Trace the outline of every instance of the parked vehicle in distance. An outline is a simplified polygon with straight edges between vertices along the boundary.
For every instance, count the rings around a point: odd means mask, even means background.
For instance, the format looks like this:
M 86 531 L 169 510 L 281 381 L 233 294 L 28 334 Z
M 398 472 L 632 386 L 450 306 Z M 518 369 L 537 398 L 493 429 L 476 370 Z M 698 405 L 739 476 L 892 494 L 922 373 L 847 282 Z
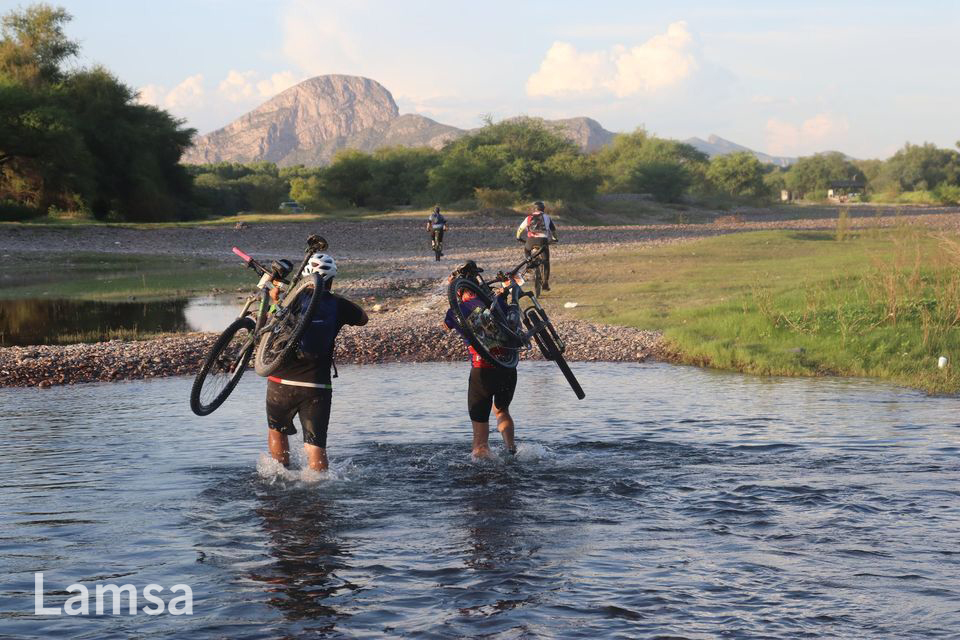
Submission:
M 284 201 L 286 202 L 281 202 L 278 208 L 280 212 L 289 213 L 300 213 L 304 212 L 304 207 L 295 201 Z

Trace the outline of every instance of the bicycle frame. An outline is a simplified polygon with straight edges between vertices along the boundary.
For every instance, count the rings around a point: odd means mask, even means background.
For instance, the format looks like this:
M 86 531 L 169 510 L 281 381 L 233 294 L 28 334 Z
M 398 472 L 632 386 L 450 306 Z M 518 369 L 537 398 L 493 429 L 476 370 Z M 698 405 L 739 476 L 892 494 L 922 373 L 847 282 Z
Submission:
M 255 320 L 255 327 L 244 349 L 256 343 L 268 327 L 266 322 L 267 312 L 271 305 L 269 292 L 273 285 L 275 273 L 238 248 L 233 246 L 232 252 L 242 259 L 249 268 L 253 269 L 261 276 L 257 286 L 257 291 L 248 297 L 238 317 L 242 318 L 248 315 L 252 315 L 251 308 L 259 299 L 260 305 Z M 303 271 L 313 253 L 325 250 L 328 246 L 325 239 L 316 235 L 311 235 L 308 239 L 305 254 L 291 281 L 281 278 L 276 286 L 279 292 L 277 303 L 280 308 L 284 309 L 280 304 L 283 300 L 287 292 L 293 290 L 303 277 Z
M 530 342 L 534 335 L 546 326 L 544 322 L 537 320 L 529 330 L 518 333 L 510 329 L 506 318 L 502 317 L 502 310 L 497 302 L 497 298 L 504 298 L 507 306 L 516 308 L 521 318 L 527 314 L 526 310 L 521 308 L 521 301 L 525 298 L 530 298 L 531 304 L 527 309 L 534 308 L 541 314 L 545 316 L 545 312 L 533 291 L 524 291 L 517 279 L 532 263 L 539 259 L 540 255 L 543 251 L 542 247 L 529 257 L 524 260 L 508 273 L 499 272 L 492 280 L 484 280 L 477 275 L 477 279 L 490 293 L 494 301 L 488 308 L 491 314 L 496 315 L 501 320 L 498 324 L 515 340 L 521 344 L 523 349 L 531 348 Z M 495 295 L 492 285 L 503 283 L 503 292 Z

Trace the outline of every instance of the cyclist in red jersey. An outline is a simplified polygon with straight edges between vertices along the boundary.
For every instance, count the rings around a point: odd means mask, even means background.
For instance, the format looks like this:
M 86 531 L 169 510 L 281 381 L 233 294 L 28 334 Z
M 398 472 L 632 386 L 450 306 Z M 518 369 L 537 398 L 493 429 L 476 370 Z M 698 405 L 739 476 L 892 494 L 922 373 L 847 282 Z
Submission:
M 468 345 L 472 363 L 468 386 L 468 409 L 473 429 L 473 444 L 472 455 L 478 458 L 490 458 L 491 454 L 488 441 L 489 433 L 489 417 L 492 408 L 497 418 L 497 429 L 501 434 L 508 453 L 515 454 L 516 450 L 514 439 L 514 422 L 509 412 L 517 381 L 517 369 L 504 369 L 494 365 L 482 357 L 473 347 Z M 460 295 L 460 304 L 465 316 L 470 314 L 477 306 L 482 306 L 483 302 L 470 291 L 465 289 Z M 462 336 L 464 335 L 451 308 L 447 312 L 443 325 L 448 330 L 455 330 Z

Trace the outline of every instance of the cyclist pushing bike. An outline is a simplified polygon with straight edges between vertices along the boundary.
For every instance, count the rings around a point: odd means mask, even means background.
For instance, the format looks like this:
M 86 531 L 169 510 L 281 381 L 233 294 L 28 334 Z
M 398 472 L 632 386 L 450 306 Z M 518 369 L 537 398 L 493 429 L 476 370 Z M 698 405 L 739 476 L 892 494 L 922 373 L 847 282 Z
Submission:
M 534 249 L 542 247 L 540 255 L 543 262 L 544 280 L 542 285 L 544 290 L 550 290 L 549 282 L 550 270 L 549 243 L 558 241 L 555 225 L 549 215 L 545 213 L 544 202 L 538 201 L 533 204 L 533 210 L 518 227 L 516 237 L 519 242 L 525 242 L 524 252 L 526 257 L 530 258 Z M 526 240 L 520 237 L 526 231 Z
M 443 238 L 447 223 L 445 218 L 441 213 L 440 206 L 436 205 L 427 222 L 426 228 L 431 235 L 431 244 L 432 248 L 435 253 L 435 258 L 438 262 L 443 253 L 442 252 Z

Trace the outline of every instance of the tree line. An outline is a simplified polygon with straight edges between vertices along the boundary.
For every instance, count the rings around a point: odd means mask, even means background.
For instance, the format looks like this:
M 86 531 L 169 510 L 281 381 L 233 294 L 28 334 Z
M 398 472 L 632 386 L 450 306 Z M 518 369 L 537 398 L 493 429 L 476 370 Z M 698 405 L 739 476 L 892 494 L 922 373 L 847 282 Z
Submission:
M 103 67 L 69 70 L 65 66 L 79 52 L 79 45 L 66 37 L 62 28 L 71 18 L 65 10 L 41 4 L 5 14 L 0 21 L 0 211 L 6 217 L 28 217 L 55 209 L 81 210 L 98 219 L 161 220 L 190 215 L 191 179 L 179 160 L 195 132 L 165 111 L 136 103 L 137 94 Z
M 341 150 L 326 167 L 278 167 L 271 163 L 223 163 L 187 167 L 179 162 L 196 132 L 162 109 L 137 103 L 137 94 L 104 68 L 68 69 L 67 64 L 79 51 L 79 45 L 66 37 L 62 28 L 72 18 L 65 10 L 41 4 L 5 14 L 0 24 L 0 218 L 19 219 L 65 210 L 104 220 L 175 220 L 248 211 L 276 211 L 280 202 L 294 199 L 313 212 L 351 207 L 379 209 L 433 204 L 500 207 L 537 199 L 588 203 L 599 194 L 620 193 L 648 194 L 657 201 L 719 204 L 771 202 L 785 189 L 807 199 L 823 198 L 832 182 L 848 179 L 866 183 L 873 198 L 960 203 L 960 154 L 928 144 L 906 146 L 887 160 L 853 160 L 837 152 L 804 157 L 786 169 L 760 163 L 750 152 L 739 152 L 710 158 L 690 145 L 637 131 L 616 136 L 610 145 L 589 154 L 539 119 L 522 118 L 491 122 L 440 149 L 394 147 L 371 152 Z

